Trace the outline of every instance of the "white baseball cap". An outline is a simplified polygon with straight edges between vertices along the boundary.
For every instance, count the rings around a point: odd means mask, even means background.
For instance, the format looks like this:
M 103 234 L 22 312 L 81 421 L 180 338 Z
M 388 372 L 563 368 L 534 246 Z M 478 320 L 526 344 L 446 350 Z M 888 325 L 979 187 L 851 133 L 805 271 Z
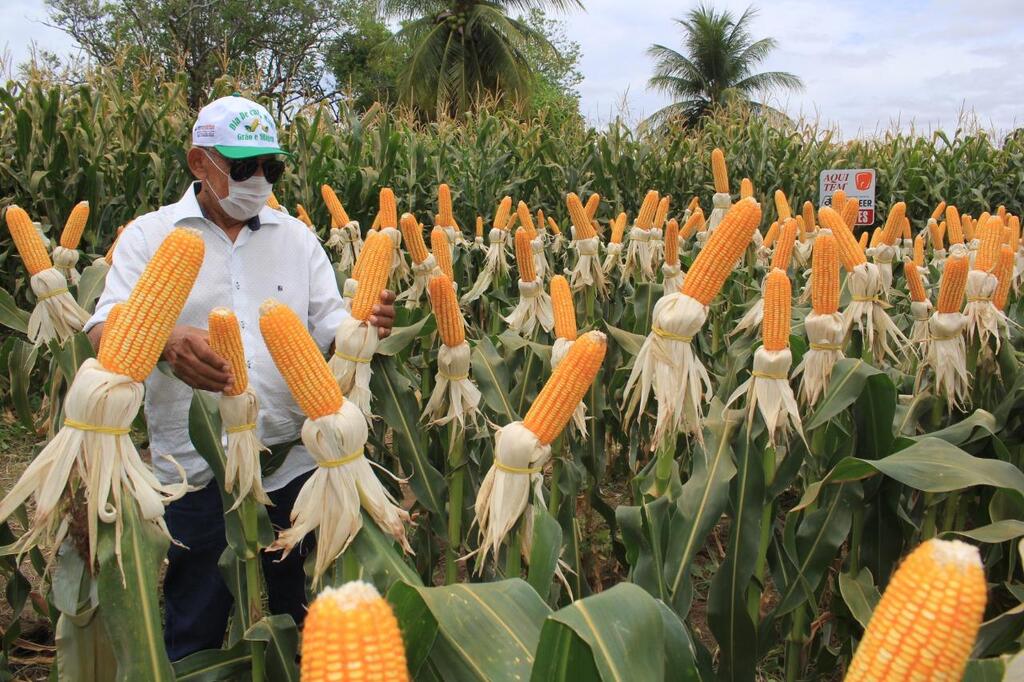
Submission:
M 200 109 L 192 133 L 192 145 L 203 147 L 213 147 L 223 156 L 229 159 L 241 159 L 271 154 L 289 154 L 279 147 L 276 125 L 268 111 L 259 104 L 236 94 L 219 98 Z

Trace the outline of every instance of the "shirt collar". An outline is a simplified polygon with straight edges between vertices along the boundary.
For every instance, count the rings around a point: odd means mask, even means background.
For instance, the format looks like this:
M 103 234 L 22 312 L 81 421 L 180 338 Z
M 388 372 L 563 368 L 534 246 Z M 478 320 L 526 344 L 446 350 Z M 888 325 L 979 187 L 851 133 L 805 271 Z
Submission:
M 211 223 L 204 213 L 196 197 L 202 184 L 198 181 L 194 181 L 189 187 L 179 201 L 172 206 L 172 220 L 176 225 L 185 220 L 199 218 Z M 265 226 L 281 224 L 281 213 L 265 205 L 259 213 L 247 222 L 247 227 L 254 232 Z

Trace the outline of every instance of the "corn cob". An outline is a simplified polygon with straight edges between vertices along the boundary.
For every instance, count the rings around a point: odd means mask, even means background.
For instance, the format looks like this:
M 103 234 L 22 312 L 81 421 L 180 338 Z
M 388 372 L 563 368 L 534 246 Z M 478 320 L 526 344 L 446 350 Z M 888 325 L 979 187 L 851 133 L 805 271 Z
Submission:
M 961 215 L 961 224 L 965 241 L 969 243 L 971 241 L 975 238 L 975 223 L 972 217 L 968 214 Z
M 706 306 L 719 293 L 725 281 L 746 248 L 761 218 L 761 207 L 754 199 L 744 199 L 733 205 L 728 211 L 716 230 L 712 232 L 704 249 L 700 251 L 685 279 L 682 292 Z
M 343 207 L 333 188 L 327 184 L 321 185 L 321 194 L 332 220 L 332 227 L 341 228 L 350 222 L 350 219 Z
M 947 243 L 951 246 L 954 244 L 960 244 L 964 243 L 964 237 L 961 218 L 955 205 L 947 205 L 945 212 L 947 229 L 946 227 Z
M 802 243 L 806 241 L 808 231 L 805 226 L 805 222 L 802 215 L 794 217 L 798 227 L 798 237 L 800 242 Z
M 636 226 L 642 229 L 650 229 L 653 224 L 654 218 L 659 202 L 659 193 L 654 190 L 649 190 L 645 196 L 636 220 Z
M 248 386 L 247 369 L 244 347 L 242 342 L 238 321 L 234 312 L 228 308 L 218 307 L 209 312 L 208 321 L 209 342 L 213 351 L 231 364 L 232 382 L 231 386 L 223 391 L 224 395 L 235 396 L 242 394 Z
M 311 604 L 305 621 L 302 640 L 301 682 L 407 682 L 409 678 L 401 632 L 391 607 L 368 582 L 351 581 L 338 588 L 327 587 Z
M 512 202 L 511 197 L 505 196 L 501 200 L 494 216 L 493 227 L 502 230 L 507 229 L 511 214 L 511 206 Z
M 561 230 L 558 224 L 554 219 L 549 216 L 547 219 L 547 223 L 549 228 L 555 236 L 559 236 L 562 234 Z
M 353 271 L 353 276 L 359 284 L 351 305 L 351 314 L 356 319 L 365 322 L 371 315 L 374 307 L 378 302 L 387 282 L 393 258 L 394 246 L 392 240 L 384 235 L 366 242 L 357 260 L 358 275 Z
M 1007 245 L 1001 247 L 993 273 L 997 277 L 998 283 L 992 299 L 996 308 L 1000 310 L 1005 310 L 1007 305 L 1010 288 L 1013 281 L 1015 254 L 1014 250 Z
M 624 232 L 628 218 L 625 212 L 621 212 L 613 223 L 610 238 L 610 243 L 621 244 L 623 241 Z
M 908 556 L 893 576 L 882 598 L 876 607 L 845 678 L 846 682 L 895 682 L 960 680 L 982 621 L 986 602 L 986 582 L 978 550 L 963 542 L 932 539 L 922 544 Z
M 552 373 L 523 419 L 523 426 L 536 436 L 541 445 L 548 445 L 561 433 L 593 382 L 603 362 L 607 346 L 606 338 L 601 332 L 591 331 L 579 337 L 572 345 L 567 354 Z
M 525 229 L 531 240 L 536 238 L 537 234 L 535 225 L 528 206 L 525 202 L 519 200 L 517 207 L 517 213 L 521 226 Z
M 60 245 L 67 249 L 77 249 L 84 231 L 89 215 L 89 204 L 86 200 L 76 204 L 73 208 L 66 222 L 60 237 Z
M 437 266 L 450 280 L 454 281 L 453 262 L 450 245 L 443 228 L 439 227 L 434 227 L 430 234 L 431 242 L 431 249 Z
M 975 260 L 974 269 L 990 272 L 997 262 L 1002 241 L 1002 227 L 998 219 L 987 219 L 978 232 L 980 243 Z
M 818 218 L 822 227 L 832 230 L 833 235 L 836 240 L 839 255 L 845 269 L 850 273 L 858 265 L 866 263 L 863 246 L 859 244 L 839 214 L 829 207 L 822 207 L 818 213 Z M 866 231 L 862 236 L 862 241 L 867 235 Z
M 701 229 L 704 224 L 704 216 L 702 211 L 699 207 L 693 211 L 683 228 L 681 234 L 683 239 L 686 240 L 690 239 L 696 232 L 701 231 Z
M 576 240 L 593 238 L 597 235 L 582 205 L 578 196 L 574 193 L 569 193 L 567 197 L 567 204 L 571 220 L 575 229 L 575 236 Z
M 382 187 L 379 195 L 380 205 L 380 228 L 398 228 L 398 218 L 397 207 L 394 193 L 390 187 Z
M 372 223 L 370 229 L 373 231 L 378 231 L 381 227 L 382 213 L 378 210 Z
M 843 190 L 837 190 L 833 195 L 831 203 L 831 208 L 841 215 L 842 215 L 847 201 L 845 193 Z
M 910 296 L 912 302 L 923 302 L 928 299 L 916 264 L 913 261 L 904 263 L 904 271 Z
M 444 227 L 455 226 L 453 211 L 453 205 L 449 186 L 445 183 L 441 183 L 438 188 L 438 220 L 437 225 Z
M 679 249 L 679 227 L 678 222 L 674 219 L 670 219 L 666 228 L 664 237 L 665 249 L 665 263 L 671 266 L 679 266 L 679 261 L 678 253 Z
M 114 240 L 104 256 L 104 259 L 108 266 L 112 266 L 113 262 L 114 252 L 118 241 L 126 226 L 121 224 L 118 229 Z
M 140 276 L 114 325 L 105 325 L 98 361 L 108 370 L 141 382 L 149 376 L 163 352 L 167 340 L 190 293 L 203 261 L 204 245 L 201 235 L 196 229 L 179 228 L 172 231 L 159 246 Z
M 589 196 L 585 206 L 586 213 L 589 220 L 592 221 L 595 219 L 597 211 L 599 207 L 601 199 L 600 194 L 594 193 Z
M 663 229 L 669 212 L 671 197 L 666 195 L 660 199 L 656 212 L 653 224 L 653 227 L 657 229 Z
M 943 249 L 943 240 L 946 226 L 946 222 L 931 221 L 929 224 L 929 228 L 933 249 L 938 250 Z
M 805 230 L 808 232 L 813 232 L 816 224 L 813 204 L 809 201 L 805 201 L 803 205 L 802 212 Z
M 296 203 L 296 217 L 301 221 L 308 227 L 312 229 L 313 227 L 313 223 L 308 213 L 302 204 Z
M 996 215 L 1001 219 L 999 220 L 1005 221 L 1005 217 L 1007 212 L 1005 205 L 1000 205 L 997 207 L 997 211 Z
M 691 199 L 686 209 L 692 212 L 700 209 L 699 199 L 695 194 Z
M 905 215 L 901 222 L 901 226 L 902 238 L 905 240 L 910 240 L 913 236 L 910 221 Z
M 968 271 L 968 258 L 964 256 L 950 256 L 946 261 L 940 280 L 939 291 L 936 309 L 938 313 L 946 314 L 960 311 L 964 297 Z
M 945 201 L 940 201 L 939 203 L 933 211 L 930 217 L 934 220 L 938 222 L 944 214 L 947 205 Z
M 745 177 L 741 179 L 740 190 L 740 199 L 744 198 L 753 197 L 754 193 L 754 188 L 752 182 L 749 178 Z
M 813 245 L 812 264 L 813 275 L 811 282 L 812 306 L 814 313 L 821 315 L 830 315 L 838 312 L 840 293 L 839 270 L 838 243 L 834 235 L 829 232 L 818 233 Z
M 779 351 L 789 347 L 789 338 L 791 315 L 791 283 L 784 270 L 773 268 L 766 277 L 764 295 L 764 315 L 761 329 L 763 344 L 767 351 Z
M 872 233 L 870 239 L 869 244 L 871 248 L 875 248 L 881 244 L 883 240 L 883 232 L 882 228 L 876 227 Z
M 274 210 L 281 210 L 282 208 L 280 203 L 272 191 L 265 204 L 270 208 Z
M 1011 232 L 1010 246 L 1016 249 L 1019 245 L 1021 241 L 1021 225 L 1020 218 L 1015 215 L 1011 215 L 1008 219 L 1008 226 Z
M 923 234 L 919 234 L 914 238 L 913 249 L 913 262 L 919 267 L 924 267 L 925 263 L 924 236 Z
M 6 222 L 16 247 L 30 276 L 34 276 L 38 273 L 53 267 L 51 259 L 39 234 L 27 213 L 17 205 L 10 205 L 7 210 L 5 216 Z
M 120 302 L 113 305 L 108 313 L 106 320 L 104 324 L 104 329 L 108 329 L 115 328 L 119 323 L 118 321 L 125 308 L 125 302 Z M 105 333 L 101 336 L 99 346 L 97 350 L 97 356 L 102 352 L 102 348 L 106 335 Z
M 789 217 L 782 228 L 772 255 L 771 263 L 771 267 L 779 269 L 785 272 L 789 268 L 798 230 L 797 221 Z
M 561 275 L 557 275 L 551 278 L 550 287 L 550 292 L 554 317 L 555 337 L 571 341 L 575 341 L 577 337 L 577 329 L 575 309 L 571 289 L 567 279 Z
M 477 216 L 476 220 L 475 231 L 475 236 L 481 238 L 483 237 L 484 227 L 484 222 L 482 216 Z
M 780 188 L 774 192 L 774 200 L 779 221 L 783 223 L 787 220 L 792 217 L 791 209 L 785 193 Z
M 721 149 L 716 148 L 712 150 L 711 159 L 713 181 L 716 193 L 729 193 L 729 186 L 727 168 L 724 154 Z
M 866 231 L 861 234 L 858 242 L 858 246 L 862 252 L 865 252 L 868 247 L 869 249 L 869 235 Z
M 417 264 L 423 263 L 427 258 L 429 254 L 423 238 L 421 227 L 419 223 L 413 215 L 409 213 L 403 213 L 400 220 L 400 228 L 404 243 L 414 263 Z
M 447 275 L 438 275 L 431 278 L 428 284 L 428 291 L 438 330 L 444 345 L 450 347 L 460 346 L 465 340 L 465 325 L 452 281 Z
M 857 200 L 848 199 L 845 203 L 842 216 L 849 229 L 852 231 L 855 226 L 858 217 L 859 207 Z
M 527 282 L 533 282 L 536 278 L 536 271 L 534 265 L 530 238 L 525 229 L 521 228 L 516 231 L 514 239 L 514 247 L 517 264 L 520 276 L 520 281 Z
M 766 249 L 771 249 L 779 235 L 779 225 L 778 221 L 773 221 L 763 239 L 762 246 Z
M 902 224 L 906 211 L 906 205 L 903 201 L 894 203 L 890 210 L 882 234 L 882 241 L 887 245 L 893 245 L 899 237 L 902 229 Z

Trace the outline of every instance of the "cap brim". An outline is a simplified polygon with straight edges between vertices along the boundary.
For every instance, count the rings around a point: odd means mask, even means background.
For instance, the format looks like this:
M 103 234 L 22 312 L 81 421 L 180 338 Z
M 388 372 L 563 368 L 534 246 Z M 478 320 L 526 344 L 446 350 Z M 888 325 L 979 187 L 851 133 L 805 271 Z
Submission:
M 216 151 L 226 158 L 231 159 L 243 159 L 262 156 L 273 155 L 283 155 L 291 158 L 291 154 L 278 147 L 263 147 L 241 146 L 215 145 Z

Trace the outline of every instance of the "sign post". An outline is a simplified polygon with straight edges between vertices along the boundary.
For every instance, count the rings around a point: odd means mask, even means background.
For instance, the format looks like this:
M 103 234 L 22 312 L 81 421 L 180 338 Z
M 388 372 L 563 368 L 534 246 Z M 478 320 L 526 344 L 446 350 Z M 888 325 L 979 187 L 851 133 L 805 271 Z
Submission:
M 856 226 L 869 226 L 874 224 L 876 206 L 875 201 L 876 173 L 874 169 L 832 169 L 821 172 L 819 179 L 819 206 L 831 206 L 833 193 L 842 189 L 848 199 L 857 200 L 859 209 L 856 222 Z

